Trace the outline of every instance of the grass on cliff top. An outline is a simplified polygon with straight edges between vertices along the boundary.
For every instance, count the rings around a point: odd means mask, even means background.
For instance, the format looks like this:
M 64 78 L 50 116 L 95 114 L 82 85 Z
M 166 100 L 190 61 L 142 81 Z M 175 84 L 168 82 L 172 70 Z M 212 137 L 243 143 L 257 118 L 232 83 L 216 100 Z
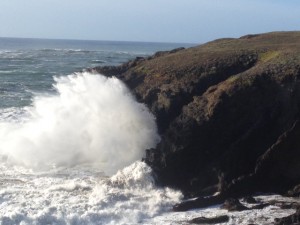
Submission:
M 144 61 L 134 69 L 136 72 L 151 75 L 160 74 L 155 76 L 155 79 L 162 79 L 166 75 L 171 77 L 175 74 L 180 74 L 195 73 L 199 74 L 204 70 L 215 67 L 219 67 L 221 63 L 229 66 L 234 61 L 239 60 L 239 57 L 247 55 L 257 55 L 257 66 L 267 64 L 285 63 L 293 58 L 294 63 L 300 63 L 300 32 L 274 32 L 270 33 L 244 36 L 240 38 L 224 38 L 209 42 L 205 44 L 179 51 L 172 54 L 168 54 L 149 60 Z
M 278 55 L 279 57 L 280 52 L 278 51 L 266 51 L 268 52 L 261 53 L 259 56 L 259 61 L 264 62 L 266 62 L 277 57 Z
M 293 32 L 274 32 L 262 34 L 252 35 L 248 35 L 241 37 L 237 39 L 233 38 L 225 38 L 212 41 L 205 44 L 201 46 L 195 48 L 203 48 L 207 51 L 212 50 L 218 50 L 222 51 L 227 50 L 232 50 L 253 49 L 257 50 L 278 49 L 289 49 L 295 51 L 295 50 L 300 51 L 300 32 L 297 31 Z

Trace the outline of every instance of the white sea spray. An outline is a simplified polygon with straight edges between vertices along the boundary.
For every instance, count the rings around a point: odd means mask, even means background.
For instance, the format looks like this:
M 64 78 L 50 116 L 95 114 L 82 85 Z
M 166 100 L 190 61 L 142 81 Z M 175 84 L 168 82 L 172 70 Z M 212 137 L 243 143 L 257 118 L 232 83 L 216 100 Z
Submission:
M 137 102 L 123 83 L 116 78 L 110 78 L 85 72 L 63 77 L 55 78 L 56 84 L 54 85 L 58 93 L 57 95 L 39 96 L 35 98 L 32 106 L 26 109 L 30 116 L 21 122 L 0 122 L 0 153 L 6 157 L 8 162 L 39 170 L 51 167 L 70 167 L 80 164 L 92 165 L 109 175 L 113 174 L 118 170 L 143 157 L 145 149 L 155 146 L 159 139 L 156 128 L 155 119 L 145 106 Z
M 3 109 L 0 124 L 0 152 L 2 156 L 0 163 L 0 224 L 7 224 L 136 224 L 171 210 L 172 205 L 179 201 L 183 195 L 179 192 L 168 188 L 158 188 L 155 184 L 151 168 L 141 161 L 146 148 L 155 147 L 159 139 L 154 117 L 143 104 L 137 102 L 123 83 L 117 79 L 88 73 L 78 73 L 65 77 L 55 78 L 57 94 L 48 94 L 36 96 L 31 106 L 23 108 L 13 108 Z

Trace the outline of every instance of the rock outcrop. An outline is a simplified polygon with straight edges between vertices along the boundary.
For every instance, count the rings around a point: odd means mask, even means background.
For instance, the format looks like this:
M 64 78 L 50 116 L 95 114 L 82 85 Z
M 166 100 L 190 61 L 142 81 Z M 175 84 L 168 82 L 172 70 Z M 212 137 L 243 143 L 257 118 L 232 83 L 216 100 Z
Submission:
M 92 70 L 110 76 L 115 75 L 127 84 L 140 102 L 145 103 L 156 117 L 162 142 L 154 149 L 147 150 L 145 161 L 156 171 L 159 184 L 179 188 L 187 194 L 207 195 L 217 191 L 226 193 L 226 197 L 233 195 L 246 195 L 258 191 L 272 191 L 285 192 L 300 182 L 300 126 L 298 122 L 300 109 L 300 32 L 276 32 L 264 34 L 246 36 L 236 39 L 230 38 L 213 41 L 196 47 L 165 52 L 161 52 L 149 58 L 139 58 L 117 67 L 99 67 Z
M 275 225 L 296 225 L 300 223 L 300 208 L 298 208 L 296 212 L 296 213 L 293 214 L 289 216 L 283 218 L 279 218 L 275 220 Z

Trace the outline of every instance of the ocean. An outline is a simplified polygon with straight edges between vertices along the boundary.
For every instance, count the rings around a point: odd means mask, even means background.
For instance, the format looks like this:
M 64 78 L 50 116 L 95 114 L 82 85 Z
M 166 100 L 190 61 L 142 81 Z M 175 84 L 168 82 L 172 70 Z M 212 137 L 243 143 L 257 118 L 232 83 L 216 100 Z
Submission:
M 138 56 L 145 57 L 159 51 L 192 46 L 187 44 L 95 41 L 0 38 L 0 190 L 0 224 L 40 224 L 70 224 L 75 225 L 98 224 L 183 224 L 196 216 L 211 216 L 229 214 L 224 210 L 220 210 L 219 206 L 182 212 L 171 212 L 172 206 L 182 200 L 183 196 L 180 191 L 156 186 L 151 168 L 141 161 L 145 150 L 154 147 L 160 141 L 154 117 L 144 104 L 138 103 L 125 85 L 115 77 L 107 78 L 98 74 L 91 74 L 83 70 L 97 66 L 118 65 Z M 274 214 L 278 217 L 287 215 L 293 212 L 271 206 L 261 210 L 253 210 L 245 212 L 231 213 L 228 224 L 245 224 L 252 223 L 267 224 L 274 219 Z M 286 201 L 282 196 L 257 196 L 262 200 L 274 199 Z

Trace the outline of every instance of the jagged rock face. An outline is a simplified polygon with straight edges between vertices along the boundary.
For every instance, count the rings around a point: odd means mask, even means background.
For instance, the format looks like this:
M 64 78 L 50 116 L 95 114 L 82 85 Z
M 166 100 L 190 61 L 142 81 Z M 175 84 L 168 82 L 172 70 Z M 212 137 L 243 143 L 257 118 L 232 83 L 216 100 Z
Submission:
M 146 59 L 139 58 L 133 61 L 118 67 L 109 67 L 95 68 L 96 71 L 109 75 L 116 75 L 130 87 L 139 101 L 146 103 L 156 117 L 162 140 L 156 149 L 148 150 L 145 161 L 156 171 L 161 184 L 180 188 L 185 191 L 196 191 L 211 185 L 219 184 L 220 188 L 236 178 L 254 172 L 257 160 L 262 155 L 273 145 L 281 134 L 290 129 L 299 116 L 300 94 L 300 32 L 279 32 L 273 33 L 247 36 L 237 39 L 221 39 L 189 49 L 179 49 L 170 52 L 160 53 Z M 299 179 L 300 175 L 297 171 L 293 179 Z
M 194 97 L 193 101 L 183 108 L 180 116 L 173 120 L 164 136 L 162 142 L 158 147 L 163 153 L 158 165 L 156 163 L 159 161 L 149 161 L 159 168 L 161 174 L 166 175 L 163 179 L 168 180 L 169 184 L 179 186 L 184 183 L 190 185 L 192 181 L 199 180 L 196 184 L 195 188 L 201 188 L 216 182 L 216 175 L 214 176 L 214 171 L 220 171 L 226 175 L 225 179 L 229 181 L 237 177 L 250 172 L 255 166 L 257 158 L 267 150 L 276 140 L 280 134 L 290 127 L 298 116 L 299 95 L 298 90 L 298 84 L 293 85 L 290 83 L 279 83 L 271 79 L 269 75 L 259 74 L 255 74 L 255 76 L 249 85 L 236 85 L 237 80 L 231 83 L 233 81 L 225 81 L 218 85 L 210 88 L 202 95 Z M 177 166 L 185 162 L 185 167 Z M 241 79 L 246 74 L 241 74 Z
M 278 225 L 288 225 L 292 224 L 296 225 L 300 223 L 300 208 L 298 208 L 295 213 L 289 216 L 281 218 L 275 219 L 275 223 L 273 224 Z
M 300 122 L 296 121 L 292 128 L 287 131 L 278 138 L 277 142 L 273 145 L 261 156 L 257 162 L 255 170 L 255 174 L 269 181 L 270 186 L 275 186 L 282 189 L 285 191 L 293 185 L 299 184 L 300 172 Z M 296 195 L 299 191 L 299 185 L 287 194 Z

